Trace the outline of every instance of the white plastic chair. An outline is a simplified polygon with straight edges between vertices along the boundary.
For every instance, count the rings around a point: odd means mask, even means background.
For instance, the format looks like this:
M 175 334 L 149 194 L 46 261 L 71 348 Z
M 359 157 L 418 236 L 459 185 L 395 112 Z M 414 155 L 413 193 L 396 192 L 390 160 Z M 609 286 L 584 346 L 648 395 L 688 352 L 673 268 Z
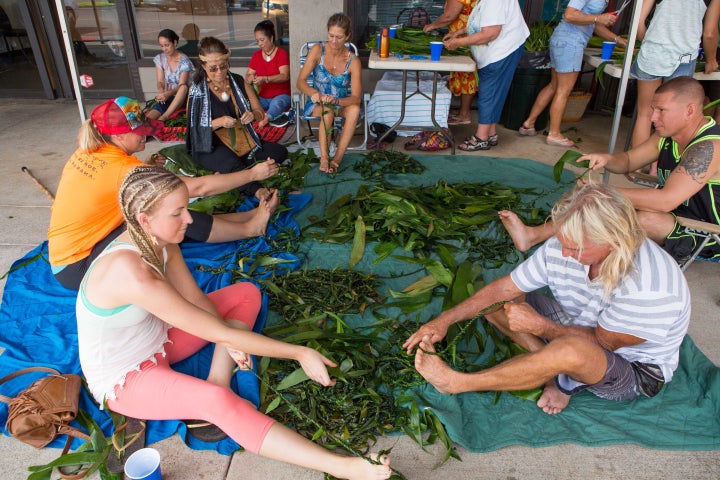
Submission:
M 320 117 L 304 115 L 305 104 L 308 100 L 307 96 L 300 92 L 293 94 L 293 104 L 298 119 L 296 131 L 296 143 L 304 148 L 312 147 L 312 141 L 317 138 L 312 127 L 311 122 L 320 122 Z M 360 145 L 353 147 L 349 146 L 347 150 L 366 150 L 368 138 L 368 127 L 366 114 L 365 114 L 370 97 L 369 93 L 363 93 L 360 117 L 355 128 L 363 128 L 363 140 Z M 299 57 L 300 69 L 304 66 L 308 53 L 313 46 L 322 42 L 317 41 L 306 43 L 301 47 Z M 334 123 L 334 127 L 338 132 L 342 130 L 344 122 L 344 118 L 336 115 Z M 300 130 L 300 121 L 305 121 L 309 132 L 309 136 L 301 137 Z M 344 45 L 358 57 L 358 52 L 357 47 L 352 43 L 348 42 Z M 314 87 L 314 81 L 312 71 L 307 80 L 308 85 Z

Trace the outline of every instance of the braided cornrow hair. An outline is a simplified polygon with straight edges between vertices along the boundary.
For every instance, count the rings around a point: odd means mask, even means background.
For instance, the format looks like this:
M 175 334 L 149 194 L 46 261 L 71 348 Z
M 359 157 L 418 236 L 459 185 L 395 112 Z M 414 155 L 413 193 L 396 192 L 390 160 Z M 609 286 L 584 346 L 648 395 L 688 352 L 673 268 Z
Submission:
M 142 259 L 163 276 L 163 262 L 158 256 L 154 247 L 156 239 L 139 224 L 137 217 L 139 213 L 151 213 L 160 201 L 183 184 L 179 177 L 161 167 L 153 166 L 138 166 L 129 172 L 122 183 L 119 192 L 119 199 L 122 212 L 125 219 L 127 230 L 132 240 L 140 250 Z

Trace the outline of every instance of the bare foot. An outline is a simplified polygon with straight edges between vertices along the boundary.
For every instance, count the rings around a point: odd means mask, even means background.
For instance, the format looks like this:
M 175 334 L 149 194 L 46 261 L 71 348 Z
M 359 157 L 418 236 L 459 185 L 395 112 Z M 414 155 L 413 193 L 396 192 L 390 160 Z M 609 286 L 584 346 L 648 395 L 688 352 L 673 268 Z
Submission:
M 542 409 L 546 413 L 552 415 L 560 413 L 568 405 L 570 400 L 570 396 L 562 393 L 554 383 L 554 380 L 552 380 L 546 384 L 543 392 L 540 398 L 537 402 L 537 406 Z
M 319 170 L 322 172 L 327 173 L 331 173 L 333 172 L 329 159 L 325 158 L 320 158 L 320 163 Z
M 499 217 L 505 228 L 511 237 L 515 246 L 520 252 L 525 252 L 533 246 L 529 230 L 527 229 L 532 228 L 524 224 L 520 218 L 513 212 L 506 210 L 502 210 L 498 212 Z
M 350 480 L 371 480 L 375 479 L 380 480 L 388 479 L 392 474 L 390 467 L 390 460 L 387 455 L 383 455 L 379 460 L 381 464 L 372 464 L 363 458 L 357 457 L 348 457 L 348 464 L 341 478 L 346 478 Z M 378 454 L 373 454 L 371 458 L 378 460 Z
M 276 210 L 279 202 L 279 197 L 277 189 L 267 190 L 268 194 L 259 196 L 259 202 L 258 207 L 253 210 L 253 216 L 244 223 L 246 230 L 244 238 L 251 238 L 264 235 L 266 231 L 269 220 Z
M 421 375 L 441 393 L 453 393 L 449 374 L 453 372 L 443 360 L 439 356 L 435 355 L 435 349 L 430 336 L 426 335 L 419 344 L 415 354 L 415 368 Z

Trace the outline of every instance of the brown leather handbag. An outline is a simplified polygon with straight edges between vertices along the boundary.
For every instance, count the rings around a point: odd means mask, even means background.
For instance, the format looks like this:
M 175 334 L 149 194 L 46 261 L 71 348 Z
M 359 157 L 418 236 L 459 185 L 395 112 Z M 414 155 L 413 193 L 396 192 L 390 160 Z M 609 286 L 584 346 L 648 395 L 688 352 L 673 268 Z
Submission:
M 8 403 L 9 409 L 6 428 L 13 437 L 36 448 L 42 448 L 51 442 L 57 435 L 68 434 L 66 448 L 71 442 L 73 437 L 78 437 L 88 441 L 89 436 L 77 428 L 67 425 L 77 416 L 81 380 L 80 376 L 73 374 L 61 374 L 54 369 L 43 367 L 32 367 L 19 370 L 0 379 L 0 385 L 21 375 L 32 372 L 48 372 L 52 375 L 37 380 L 14 398 L 0 395 L 0 401 Z

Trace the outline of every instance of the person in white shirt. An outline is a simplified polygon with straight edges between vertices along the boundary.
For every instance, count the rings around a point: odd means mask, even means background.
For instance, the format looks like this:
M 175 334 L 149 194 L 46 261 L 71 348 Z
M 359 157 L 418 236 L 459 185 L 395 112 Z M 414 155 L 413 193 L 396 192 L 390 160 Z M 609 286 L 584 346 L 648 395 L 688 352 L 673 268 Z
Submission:
M 479 87 L 478 92 L 478 126 L 475 134 L 467 138 L 458 148 L 464 151 L 488 150 L 499 143 L 496 128 L 516 69 L 524 49 L 524 43 L 529 35 L 529 30 L 524 20 L 517 0 L 483 0 L 478 2 L 469 16 L 467 26 L 445 36 L 443 45 L 450 50 L 454 50 L 461 46 L 469 46 L 478 68 Z
M 608 184 L 581 185 L 563 197 L 553 208 L 552 215 L 557 233 L 511 273 L 489 284 L 465 301 L 422 326 L 402 345 L 410 354 L 416 346 L 415 367 L 424 378 L 441 392 L 494 391 L 526 390 L 544 385 L 544 392 L 536 404 L 548 414 L 558 414 L 569 404 L 572 394 L 584 389 L 602 398 L 615 401 L 628 401 L 642 396 L 653 397 L 672 378 L 679 361 L 679 350 L 690 319 L 690 293 L 683 274 L 672 258 L 645 235 L 631 201 Z M 485 315 L 496 327 L 529 352 L 512 358 L 491 368 L 471 373 L 455 372 L 435 353 L 434 344 L 443 339 L 450 325 L 472 317 L 498 302 L 508 302 Z M 554 299 L 532 292 L 548 286 Z

